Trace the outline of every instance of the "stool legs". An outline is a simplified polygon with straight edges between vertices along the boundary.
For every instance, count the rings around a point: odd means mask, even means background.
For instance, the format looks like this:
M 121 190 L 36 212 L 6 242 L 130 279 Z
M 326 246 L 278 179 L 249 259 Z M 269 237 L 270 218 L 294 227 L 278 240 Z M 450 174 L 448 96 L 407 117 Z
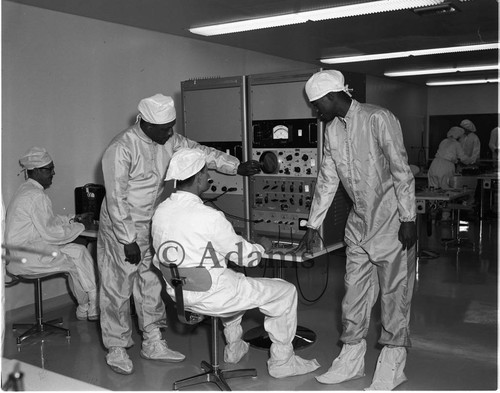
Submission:
M 42 290 L 41 279 L 39 278 L 34 281 L 35 287 L 35 302 L 36 324 L 27 324 L 23 323 L 13 324 L 13 329 L 16 330 L 19 328 L 30 327 L 29 329 L 17 337 L 16 340 L 18 345 L 27 338 L 43 332 L 53 331 L 65 333 L 68 339 L 70 336 L 70 330 L 56 325 L 62 323 L 62 318 L 59 318 L 45 322 L 43 320 Z
M 201 367 L 205 372 L 200 374 L 179 380 L 173 383 L 173 390 L 177 390 L 189 386 L 201 383 L 208 382 L 214 383 L 223 391 L 231 391 L 231 390 L 225 379 L 241 377 L 256 377 L 258 372 L 254 369 L 222 370 L 219 367 L 218 352 L 219 338 L 218 321 L 218 317 L 211 317 L 212 331 L 212 364 L 202 360 Z

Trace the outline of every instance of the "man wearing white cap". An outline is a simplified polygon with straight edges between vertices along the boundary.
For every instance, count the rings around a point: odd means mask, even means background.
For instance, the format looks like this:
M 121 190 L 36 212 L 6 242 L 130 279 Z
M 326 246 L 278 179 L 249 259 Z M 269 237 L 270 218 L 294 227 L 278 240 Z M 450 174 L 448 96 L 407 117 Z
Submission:
M 460 140 L 460 142 L 465 153 L 465 154 L 471 158 L 470 164 L 474 164 L 479 160 L 481 144 L 479 138 L 476 134 L 476 128 L 472 121 L 465 119 L 461 121 L 460 126 L 465 130 L 465 134 Z
M 18 189 L 7 207 L 4 236 L 5 243 L 14 248 L 9 252 L 13 257 L 26 258 L 27 263 L 11 262 L 7 265 L 7 270 L 13 274 L 31 274 L 61 272 L 68 272 L 72 291 L 78 303 L 76 315 L 79 320 L 87 320 L 95 321 L 99 319 L 96 279 L 93 258 L 85 246 L 78 244 L 72 243 L 85 229 L 84 224 L 74 221 L 81 219 L 83 215 L 57 215 L 53 213 L 51 200 L 44 190 L 50 187 L 55 173 L 53 160 L 45 148 L 33 147 L 27 151 L 19 161 L 27 179 Z M 40 254 L 15 250 L 16 247 L 39 250 Z
M 459 161 L 465 164 L 471 163 L 471 158 L 465 154 L 461 145 L 458 141 L 464 134 L 464 128 L 455 126 L 450 128 L 447 134 L 447 138 L 440 142 L 436 155 L 430 166 L 428 173 L 428 185 L 437 188 L 448 189 L 452 188 L 451 180 L 455 173 L 455 164 Z
M 360 103 L 352 98 L 341 73 L 334 70 L 316 72 L 306 83 L 305 90 L 320 119 L 327 122 L 324 141 L 323 156 L 308 220 L 308 228 L 298 247 L 309 251 L 341 181 L 353 203 L 345 229 L 346 255 L 345 295 L 342 302 L 342 317 L 343 331 L 340 339 L 344 344 L 340 354 L 326 373 L 315 378 L 321 383 L 334 384 L 363 376 L 365 371 L 364 360 L 371 310 L 380 292 L 382 332 L 379 341 L 384 347 L 379 357 L 372 383 L 368 390 L 390 390 L 407 380 L 403 372 L 406 360 L 406 347 L 410 346 L 409 330 L 410 308 L 415 276 L 416 213 L 414 179 L 409 165 L 399 122 L 391 112 L 378 106 Z
M 184 302 L 191 311 L 213 316 L 221 316 L 227 343 L 224 352 L 224 362 L 237 363 L 248 352 L 249 344 L 242 340 L 241 320 L 245 311 L 258 307 L 265 316 L 264 326 L 272 341 L 268 363 L 268 369 L 271 376 L 281 378 L 309 373 L 317 369 L 319 365 L 316 360 L 306 360 L 294 355 L 292 343 L 297 328 L 297 294 L 295 286 L 281 279 L 265 278 L 251 278 L 227 268 L 227 258 L 241 266 L 252 267 L 258 264 L 263 253 L 271 249 L 272 245 L 270 239 L 262 238 L 256 243 L 249 242 L 242 237 L 236 234 L 231 224 L 220 211 L 204 205 L 200 195 L 209 188 L 209 177 L 205 153 L 198 149 L 183 148 L 174 153 L 165 180 L 175 180 L 177 191 L 160 204 L 153 217 L 152 228 L 153 245 L 156 252 L 153 262 L 158 268 L 160 263 L 175 263 L 182 267 L 206 267 L 212 278 L 212 286 L 207 292 L 189 292 L 184 294 Z M 167 291 L 171 297 L 175 298 L 175 291 L 168 284 Z M 163 246 L 177 243 L 177 249 Z
M 255 161 L 240 163 L 236 158 L 216 150 L 198 144 L 174 132 L 176 114 L 173 98 L 160 94 L 140 100 L 138 107 L 139 113 L 136 123 L 115 137 L 105 151 L 102 162 L 106 195 L 101 208 L 97 250 L 99 271 L 101 275 L 101 291 L 100 296 L 102 336 L 104 345 L 108 350 L 106 358 L 108 365 L 116 372 L 130 375 L 133 371 L 133 364 L 125 349 L 133 345 L 129 298 L 134 297 L 139 326 L 143 337 L 141 356 L 147 359 L 168 362 L 177 362 L 185 359 L 183 354 L 169 349 L 159 328 L 166 327 L 166 316 L 165 307 L 160 297 L 161 285 L 159 278 L 150 268 L 152 258 L 150 236 L 151 219 L 164 189 L 164 178 L 173 153 L 183 147 L 198 147 L 207 153 L 209 166 L 227 174 L 251 175 L 260 172 L 259 163 Z

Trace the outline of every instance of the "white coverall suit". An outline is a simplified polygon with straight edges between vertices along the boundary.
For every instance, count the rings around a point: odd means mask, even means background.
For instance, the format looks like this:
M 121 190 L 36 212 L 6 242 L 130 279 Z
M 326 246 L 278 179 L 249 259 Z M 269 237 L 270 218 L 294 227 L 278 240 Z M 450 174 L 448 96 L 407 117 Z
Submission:
M 455 173 L 455 165 L 459 159 L 461 161 L 465 164 L 471 163 L 470 157 L 466 155 L 460 143 L 452 137 L 449 137 L 440 142 L 436 155 L 430 166 L 428 173 L 428 182 L 429 186 L 437 188 L 448 189 L 452 188 L 451 181 Z
M 137 123 L 116 136 L 105 151 L 102 162 L 106 194 L 101 207 L 100 221 L 97 246 L 97 258 L 101 282 L 100 302 L 102 338 L 105 347 L 129 347 L 133 345 L 131 334 L 130 304 L 129 299 L 133 295 L 139 323 L 139 329 L 146 334 L 160 327 L 166 327 L 166 314 L 164 304 L 160 296 L 161 286 L 159 278 L 150 268 L 152 257 L 150 230 L 152 217 L 164 189 L 164 179 L 172 154 L 181 147 L 196 147 L 206 151 L 208 166 L 226 174 L 236 174 L 239 163 L 238 159 L 211 148 L 203 146 L 176 133 L 163 145 L 153 142 L 141 129 L 138 121 Z M 138 266 L 125 261 L 124 244 L 138 243 L 141 253 L 141 260 Z
M 58 251 L 58 256 L 43 256 L 38 254 L 15 251 L 9 253 L 14 257 L 23 257 L 27 259 L 26 263 L 11 262 L 7 266 L 8 271 L 14 274 L 33 274 L 59 272 L 68 272 L 70 277 L 70 286 L 78 304 L 86 309 L 89 302 L 89 291 L 96 302 L 96 278 L 93 259 L 86 247 L 79 244 L 72 243 L 85 229 L 83 224 L 69 221 L 74 217 L 69 215 L 54 215 L 52 208 L 52 203 L 41 184 L 32 179 L 28 179 L 18 189 L 12 199 L 6 212 L 5 237 L 6 245 L 25 247 L 46 252 Z
M 184 303 L 191 311 L 205 315 L 221 316 L 228 345 L 225 351 L 225 361 L 232 352 L 231 346 L 248 345 L 241 340 L 242 335 L 241 320 L 245 311 L 258 307 L 265 316 L 264 326 L 272 342 L 268 367 L 270 375 L 278 378 L 286 376 L 303 374 L 317 369 L 320 365 L 314 360 L 306 360 L 294 355 L 292 343 L 297 328 L 297 294 L 295 286 L 281 279 L 274 278 L 251 278 L 227 268 L 226 257 L 240 266 L 255 267 L 259 262 L 265 248 L 258 244 L 253 244 L 236 234 L 231 224 L 221 212 L 204 205 L 199 197 L 189 192 L 177 191 L 159 206 L 153 218 L 152 231 L 154 249 L 161 253 L 154 256 L 153 263 L 159 267 L 159 257 L 164 262 L 176 263 L 181 268 L 203 266 L 207 268 L 212 278 L 212 287 L 206 292 L 184 292 Z M 164 259 L 161 245 L 166 243 L 184 249 L 176 251 L 171 248 Z M 174 299 L 175 295 L 174 289 L 167 285 L 167 292 Z
M 469 134 L 465 135 L 460 139 L 460 143 L 462 147 L 464 152 L 470 159 L 470 164 L 476 163 L 480 156 L 480 146 L 481 146 L 479 137 L 475 133 L 471 132 Z
M 346 255 L 345 295 L 342 304 L 343 332 L 339 340 L 347 344 L 359 342 L 367 336 L 371 310 L 381 291 L 382 331 L 379 344 L 411 347 L 409 335 L 410 306 L 415 278 L 415 247 L 404 251 L 398 237 L 400 222 L 415 221 L 416 217 L 414 178 L 408 164 L 399 121 L 390 111 L 374 105 L 362 104 L 353 99 L 350 107 L 344 119 L 335 118 L 327 126 L 325 133 L 324 151 L 307 226 L 316 229 L 321 225 L 330 206 L 341 181 L 353 203 L 345 229 Z

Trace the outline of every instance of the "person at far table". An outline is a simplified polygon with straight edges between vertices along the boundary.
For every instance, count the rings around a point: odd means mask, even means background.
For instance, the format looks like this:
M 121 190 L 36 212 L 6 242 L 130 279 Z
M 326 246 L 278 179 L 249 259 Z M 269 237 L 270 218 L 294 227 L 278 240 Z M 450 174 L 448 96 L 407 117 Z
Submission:
M 46 149 L 38 147 L 32 147 L 21 158 L 19 162 L 25 174 L 26 180 L 18 189 L 7 207 L 4 237 L 6 244 L 13 247 L 9 254 L 14 257 L 27 258 L 27 263 L 10 262 L 7 266 L 7 270 L 13 274 L 32 274 L 65 272 L 69 274 L 70 288 L 78 303 L 76 314 L 77 319 L 95 321 L 99 320 L 99 314 L 96 277 L 93 258 L 87 248 L 80 244 L 73 243 L 85 229 L 84 224 L 75 221 L 84 220 L 86 214 L 78 215 L 62 215 L 54 214 L 51 200 L 45 192 L 51 185 L 55 174 L 55 164 Z M 45 254 L 55 251 L 57 256 L 48 256 L 16 250 L 15 247 L 37 250 Z

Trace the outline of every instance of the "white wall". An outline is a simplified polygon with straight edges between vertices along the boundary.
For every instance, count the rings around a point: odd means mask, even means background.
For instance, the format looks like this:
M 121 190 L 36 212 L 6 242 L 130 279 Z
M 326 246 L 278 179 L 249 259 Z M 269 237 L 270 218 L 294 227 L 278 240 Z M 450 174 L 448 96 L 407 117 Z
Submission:
M 421 146 L 422 137 L 426 127 L 427 111 L 427 94 L 426 87 L 405 83 L 388 78 L 383 78 L 367 76 L 366 81 L 366 103 L 379 105 L 388 109 L 396 115 L 400 122 L 403 134 L 404 142 L 407 151 L 410 164 L 420 165 L 419 160 L 419 153 Z M 425 161 L 420 164 L 424 165 Z
M 74 212 L 74 188 L 90 182 L 102 183 L 100 159 L 105 148 L 114 135 L 134 122 L 139 100 L 159 92 L 174 97 L 177 108 L 181 108 L 180 95 L 180 82 L 192 78 L 241 75 L 311 68 L 311 64 L 301 63 L 262 54 L 75 16 L 4 1 L 2 5 L 3 54 L 2 109 L 2 197 L 6 206 L 23 179 L 19 174 L 18 158 L 30 147 L 36 145 L 46 147 L 54 159 L 56 172 L 53 186 L 47 191 L 53 201 L 55 211 L 60 214 Z M 33 302 L 32 285 L 21 284 L 6 290 L 5 309 L 16 308 Z M 64 281 L 53 280 L 45 284 L 44 291 L 47 298 L 68 293 Z M 182 121 L 182 112 L 178 111 L 178 132 Z

